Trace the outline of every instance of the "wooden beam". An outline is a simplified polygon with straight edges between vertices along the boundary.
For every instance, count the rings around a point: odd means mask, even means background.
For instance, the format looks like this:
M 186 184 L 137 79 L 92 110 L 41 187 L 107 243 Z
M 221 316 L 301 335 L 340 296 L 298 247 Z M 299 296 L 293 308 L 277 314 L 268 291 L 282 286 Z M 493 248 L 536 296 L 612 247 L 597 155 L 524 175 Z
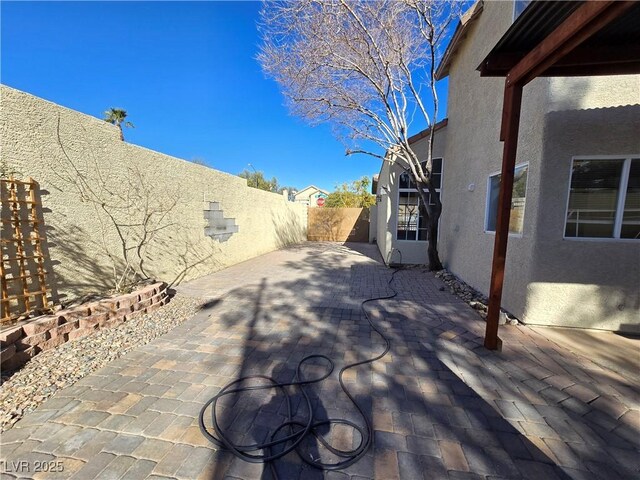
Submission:
M 503 156 L 494 247 L 486 330 L 484 344 L 487 349 L 494 350 L 501 350 L 501 342 L 498 336 L 498 327 L 504 277 L 512 195 L 516 157 L 523 87 L 519 85 L 505 85 L 505 100 L 503 106 L 503 123 L 501 129 L 504 134 Z
M 507 76 L 507 85 L 513 85 L 517 84 L 524 85 L 538 76 L 582 43 L 636 4 L 632 1 L 604 1 L 602 2 L 585 2 L 511 69 Z
M 567 54 L 538 76 L 553 76 L 600 75 L 607 71 L 611 72 L 640 73 L 639 67 L 640 61 L 640 45 L 610 46 L 596 46 L 583 44 Z M 503 53 L 492 57 L 491 68 L 483 70 L 480 76 L 493 77 L 505 77 L 509 72 L 526 54 L 521 53 Z

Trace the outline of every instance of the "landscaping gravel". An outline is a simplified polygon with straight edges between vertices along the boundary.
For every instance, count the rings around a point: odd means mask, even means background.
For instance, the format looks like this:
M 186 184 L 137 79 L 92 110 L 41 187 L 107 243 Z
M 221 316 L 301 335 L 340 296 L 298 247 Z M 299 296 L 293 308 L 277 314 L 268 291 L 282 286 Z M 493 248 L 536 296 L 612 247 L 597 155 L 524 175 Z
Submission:
M 166 305 L 159 309 L 132 319 L 115 327 L 101 330 L 92 335 L 68 342 L 52 350 L 44 351 L 33 358 L 19 370 L 7 377 L 3 373 L 0 389 L 0 431 L 7 431 L 25 414 L 33 410 L 58 390 L 71 385 L 87 375 L 138 346 L 144 345 L 157 337 L 166 333 L 195 314 L 204 301 L 200 299 L 177 295 Z
M 435 273 L 435 277 L 443 281 L 449 288 L 451 293 L 457 296 L 471 306 L 483 319 L 487 319 L 488 305 L 488 298 L 476 290 L 447 270 L 443 269 Z M 518 325 L 519 320 L 508 312 L 501 308 L 501 313 L 500 324 L 508 323 L 511 325 Z

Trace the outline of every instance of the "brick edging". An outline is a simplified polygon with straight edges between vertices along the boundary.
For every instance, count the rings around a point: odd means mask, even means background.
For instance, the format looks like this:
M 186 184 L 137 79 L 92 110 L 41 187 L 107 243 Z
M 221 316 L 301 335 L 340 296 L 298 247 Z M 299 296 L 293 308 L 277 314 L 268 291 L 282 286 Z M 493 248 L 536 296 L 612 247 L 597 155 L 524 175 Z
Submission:
M 61 310 L 50 315 L 46 315 L 27 320 L 0 332 L 0 371 L 16 370 L 40 352 L 54 348 L 69 341 L 86 336 L 100 329 L 113 327 L 139 315 L 153 311 L 168 302 L 168 291 L 166 283 L 158 282 L 131 293 L 76 306 L 68 309 Z

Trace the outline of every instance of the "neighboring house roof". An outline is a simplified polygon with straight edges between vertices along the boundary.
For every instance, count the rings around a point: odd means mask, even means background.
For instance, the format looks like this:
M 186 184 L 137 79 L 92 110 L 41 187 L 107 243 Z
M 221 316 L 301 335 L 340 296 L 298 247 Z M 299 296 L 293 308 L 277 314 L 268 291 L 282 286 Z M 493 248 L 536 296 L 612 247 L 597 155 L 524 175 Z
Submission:
M 409 145 L 410 144 L 417 142 L 417 141 L 427 137 L 430 135 L 431 130 L 432 129 L 428 128 L 408 138 Z M 448 117 L 438 122 L 433 126 L 434 131 L 437 131 L 447 126 L 448 122 Z
M 463 41 L 466 37 L 470 27 L 479 16 L 483 9 L 483 0 L 477 0 L 461 17 L 459 22 L 449 43 L 435 74 L 437 80 L 440 80 L 448 76 L 450 65 L 456 53 L 460 47 Z
M 328 195 L 329 193 L 328 191 L 321 189 L 313 185 L 309 185 L 311 186 L 306 187 L 295 194 L 295 198 L 296 197 L 304 193 L 305 191 L 310 190 L 313 192 L 309 193 L 310 196 L 314 191 L 318 191 Z

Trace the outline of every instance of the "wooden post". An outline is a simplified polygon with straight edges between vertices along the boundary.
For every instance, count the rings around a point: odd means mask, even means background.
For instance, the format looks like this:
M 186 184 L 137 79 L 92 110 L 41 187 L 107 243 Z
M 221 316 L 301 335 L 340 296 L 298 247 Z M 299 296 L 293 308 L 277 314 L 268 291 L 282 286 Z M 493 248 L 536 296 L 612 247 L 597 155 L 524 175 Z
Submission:
M 10 194 L 9 203 L 13 216 L 13 234 L 16 250 L 16 258 L 18 262 L 18 273 L 21 280 L 22 288 L 22 294 L 18 295 L 22 300 L 25 312 L 30 312 L 31 306 L 26 260 L 28 259 L 25 247 L 25 241 L 21 226 L 22 216 L 21 202 L 25 202 L 19 199 L 19 189 L 25 189 L 21 183 L 10 177 Z
M 33 250 L 37 271 L 37 277 L 39 281 L 39 294 L 42 308 L 49 309 L 49 303 L 47 297 L 47 291 L 46 272 L 44 262 L 44 256 L 42 246 L 42 241 L 40 229 L 41 227 L 38 220 L 38 209 L 41 205 L 39 201 L 39 184 L 30 176 L 27 180 L 29 185 L 29 198 L 30 214 L 31 232 L 30 239 L 33 245 Z M 36 276 L 31 272 L 32 279 Z
M 504 143 L 496 228 L 488 310 L 484 346 L 490 350 L 501 350 L 501 342 L 498 336 L 498 328 L 501 303 L 509 228 L 510 215 L 517 147 L 523 86 L 521 84 L 509 85 L 507 77 L 505 88 L 505 99 L 503 107 L 503 123 L 501 127 L 501 133 Z
M 0 325 L 10 320 L 10 304 L 7 281 L 6 278 L 4 254 L 7 245 L 12 244 L 10 231 L 9 216 L 7 213 L 3 215 L 0 213 L 0 300 Z M 2 207 L 1 212 L 6 212 L 4 209 L 5 199 L 8 199 L 7 183 L 0 181 L 0 204 Z
M 39 314 L 51 308 L 54 299 L 48 299 L 47 276 L 43 242 L 47 241 L 42 231 L 43 227 L 39 219 L 41 208 L 38 183 L 31 178 L 21 181 L 11 177 L 7 179 L 0 179 L 0 204 L 2 205 L 0 222 L 3 226 L 0 230 L 0 278 L 0 325 L 13 322 L 21 317 L 27 317 L 35 313 Z

